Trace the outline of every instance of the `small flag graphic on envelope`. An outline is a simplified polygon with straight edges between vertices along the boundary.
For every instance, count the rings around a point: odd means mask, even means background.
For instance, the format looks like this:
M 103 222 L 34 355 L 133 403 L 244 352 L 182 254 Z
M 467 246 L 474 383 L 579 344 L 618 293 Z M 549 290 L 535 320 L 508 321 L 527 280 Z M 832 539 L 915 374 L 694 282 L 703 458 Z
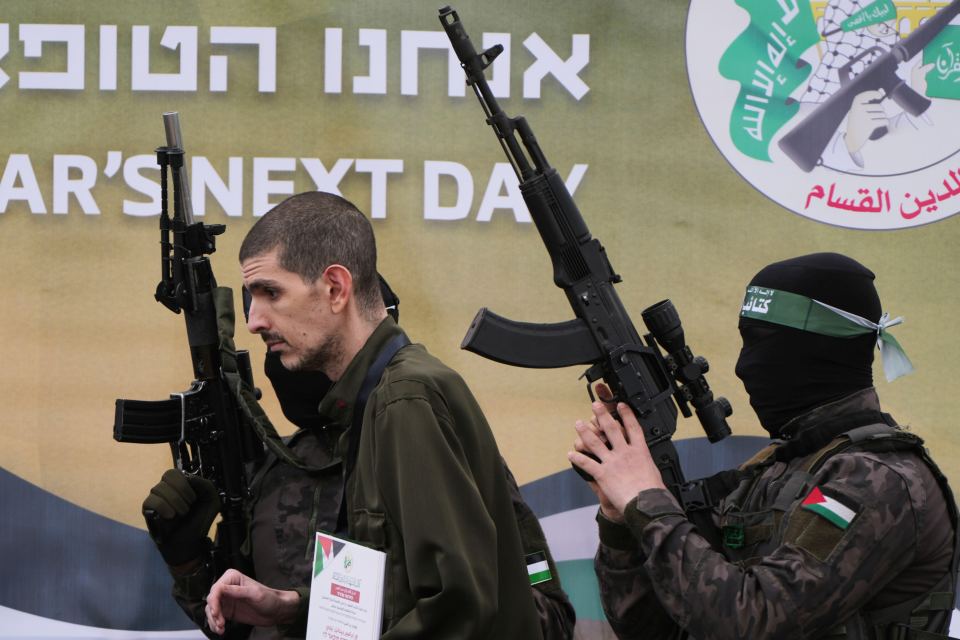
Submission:
M 314 576 L 318 575 L 322 572 L 324 567 L 330 564 L 343 547 L 344 543 L 326 536 L 318 532 L 316 535 L 316 544 L 314 564 Z

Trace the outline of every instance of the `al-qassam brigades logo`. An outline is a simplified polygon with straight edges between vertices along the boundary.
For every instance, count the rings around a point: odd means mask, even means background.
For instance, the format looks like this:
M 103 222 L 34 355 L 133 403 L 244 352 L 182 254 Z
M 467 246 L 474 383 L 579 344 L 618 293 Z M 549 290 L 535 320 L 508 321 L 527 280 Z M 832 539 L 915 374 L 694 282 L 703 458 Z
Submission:
M 687 68 L 695 103 L 710 136 L 733 167 L 755 187 L 782 206 L 817 221 L 850 228 L 895 229 L 937 222 L 960 211 L 960 16 L 960 0 L 932 2 L 901 2 L 886 0 L 691 0 L 686 29 Z

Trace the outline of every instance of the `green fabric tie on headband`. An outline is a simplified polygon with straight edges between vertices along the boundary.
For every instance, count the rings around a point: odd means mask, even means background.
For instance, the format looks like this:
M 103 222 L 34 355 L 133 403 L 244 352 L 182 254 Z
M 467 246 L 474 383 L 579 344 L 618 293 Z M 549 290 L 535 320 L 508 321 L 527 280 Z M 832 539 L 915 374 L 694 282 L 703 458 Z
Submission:
M 888 313 L 884 313 L 877 323 L 805 296 L 758 286 L 749 286 L 740 311 L 741 316 L 832 337 L 849 338 L 873 333 L 877 335 L 877 344 L 881 354 L 885 376 L 889 382 L 914 370 L 912 364 L 897 341 L 886 329 L 903 322 L 903 317 L 898 317 L 891 320 Z

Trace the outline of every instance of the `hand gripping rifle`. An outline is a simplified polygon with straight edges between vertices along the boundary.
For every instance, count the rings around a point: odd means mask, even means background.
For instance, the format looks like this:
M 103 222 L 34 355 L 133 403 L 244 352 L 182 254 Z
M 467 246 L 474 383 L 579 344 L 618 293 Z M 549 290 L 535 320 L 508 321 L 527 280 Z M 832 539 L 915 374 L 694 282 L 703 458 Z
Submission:
M 859 61 L 882 50 L 877 45 L 859 54 L 838 70 L 841 87 L 780 139 L 778 145 L 803 171 L 810 172 L 817 164 L 833 136 L 850 110 L 857 95 L 869 90 L 881 90 L 911 116 L 919 116 L 929 108 L 931 101 L 908 86 L 897 74 L 898 67 L 920 53 L 960 12 L 960 0 L 954 0 L 924 22 L 913 32 L 874 60 L 861 72 L 853 78 L 851 68 Z M 870 136 L 871 141 L 878 139 L 887 133 L 887 127 L 878 127 Z
M 563 290 L 577 318 L 554 324 L 525 323 L 506 319 L 484 308 L 478 312 L 461 345 L 465 349 L 501 363 L 532 368 L 550 368 L 590 364 L 585 374 L 592 399 L 592 383 L 602 379 L 617 399 L 629 405 L 637 415 L 649 447 L 665 483 L 688 512 L 703 512 L 711 503 L 703 482 L 685 482 L 671 437 L 676 430 L 677 406 L 686 418 L 692 415 L 688 403 L 693 405 L 711 443 L 731 434 L 725 418 L 733 412 L 725 398 L 714 399 L 704 376 L 709 366 L 704 358 L 694 357 L 686 343 L 678 314 L 670 300 L 663 300 L 641 313 L 650 333 L 642 341 L 612 285 L 620 281 L 597 238 L 592 238 L 577 207 L 557 171 L 549 165 L 524 117 L 511 118 L 500 109 L 482 73 L 503 49 L 499 44 L 478 54 L 452 7 L 440 8 L 440 20 L 488 119 L 520 182 L 521 193 L 553 263 L 554 283 Z M 657 342 L 667 350 L 667 356 L 661 354 Z M 702 529 L 711 529 L 704 517 Z
M 244 503 L 248 496 L 249 470 L 263 456 L 263 445 L 257 440 L 249 414 L 256 400 L 248 351 L 236 351 L 233 342 L 233 301 L 231 289 L 217 286 L 208 255 L 215 251 L 215 236 L 224 232 L 225 226 L 194 222 L 178 113 L 163 113 L 167 145 L 156 150 L 161 172 L 161 212 L 160 217 L 162 277 L 154 297 L 172 312 L 184 314 L 195 380 L 187 390 L 160 401 L 117 399 L 114 429 L 115 441 L 139 443 L 169 443 L 177 469 L 210 480 L 217 488 L 221 504 L 221 518 L 208 560 L 215 578 L 229 567 L 249 573 L 252 566 L 241 548 L 248 534 Z M 167 170 L 172 172 L 174 213 L 171 220 L 168 210 Z

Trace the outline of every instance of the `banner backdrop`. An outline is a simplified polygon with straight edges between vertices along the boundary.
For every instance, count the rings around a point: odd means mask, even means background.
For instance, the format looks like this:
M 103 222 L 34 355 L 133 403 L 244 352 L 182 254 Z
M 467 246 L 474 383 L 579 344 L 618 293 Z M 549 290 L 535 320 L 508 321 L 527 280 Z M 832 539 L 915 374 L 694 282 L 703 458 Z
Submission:
M 41 2 L 10 0 L 0 15 L 0 291 L 6 313 L 0 335 L 0 565 L 0 637 L 198 637 L 168 596 L 169 578 L 143 527 L 139 503 L 170 463 L 168 447 L 120 444 L 111 439 L 115 398 L 163 399 L 192 380 L 183 322 L 152 299 L 160 273 L 158 249 L 159 175 L 153 150 L 164 143 L 161 113 L 180 112 L 196 216 L 228 226 L 212 259 L 219 283 L 239 290 L 238 246 L 255 219 L 289 194 L 315 189 L 342 193 L 371 217 L 379 245 L 379 267 L 401 298 L 402 326 L 464 376 L 483 406 L 505 457 L 548 534 L 563 581 L 578 610 L 578 638 L 608 638 L 590 562 L 596 546 L 594 497 L 566 464 L 575 419 L 590 412 L 581 369 L 525 370 L 489 362 L 458 347 L 476 311 L 485 306 L 512 319 L 534 322 L 566 321 L 572 315 L 518 191 L 517 182 L 464 79 L 437 19 L 437 5 L 417 0 L 402 2 Z M 958 161 L 955 25 L 946 25 L 913 61 L 894 66 L 897 77 L 919 97 L 905 108 L 865 81 L 847 103 L 817 111 L 844 81 L 896 46 L 947 3 L 846 1 L 654 0 L 627 2 L 465 0 L 455 7 L 477 46 L 504 45 L 489 75 L 494 92 L 509 115 L 525 115 L 623 281 L 617 289 L 638 327 L 643 308 L 669 297 L 679 310 L 690 346 L 710 360 L 710 384 L 734 406 L 732 439 L 708 446 L 696 420 L 682 420 L 676 435 L 688 478 L 736 465 L 766 441 L 733 370 L 740 344 L 736 326 L 745 283 L 771 261 L 817 251 L 842 251 L 874 269 L 885 310 L 907 319 L 893 331 L 918 369 L 914 374 L 887 385 L 877 364 L 875 378 L 886 410 L 923 436 L 950 478 L 960 469 L 955 428 L 958 291 Z M 788 135 L 813 118 L 830 121 L 824 141 Z M 251 351 L 261 386 L 263 344 L 240 329 L 236 341 Z M 283 432 L 290 433 L 270 389 L 264 388 L 264 406 Z M 851 33 L 860 37 L 855 53 L 836 53 Z

